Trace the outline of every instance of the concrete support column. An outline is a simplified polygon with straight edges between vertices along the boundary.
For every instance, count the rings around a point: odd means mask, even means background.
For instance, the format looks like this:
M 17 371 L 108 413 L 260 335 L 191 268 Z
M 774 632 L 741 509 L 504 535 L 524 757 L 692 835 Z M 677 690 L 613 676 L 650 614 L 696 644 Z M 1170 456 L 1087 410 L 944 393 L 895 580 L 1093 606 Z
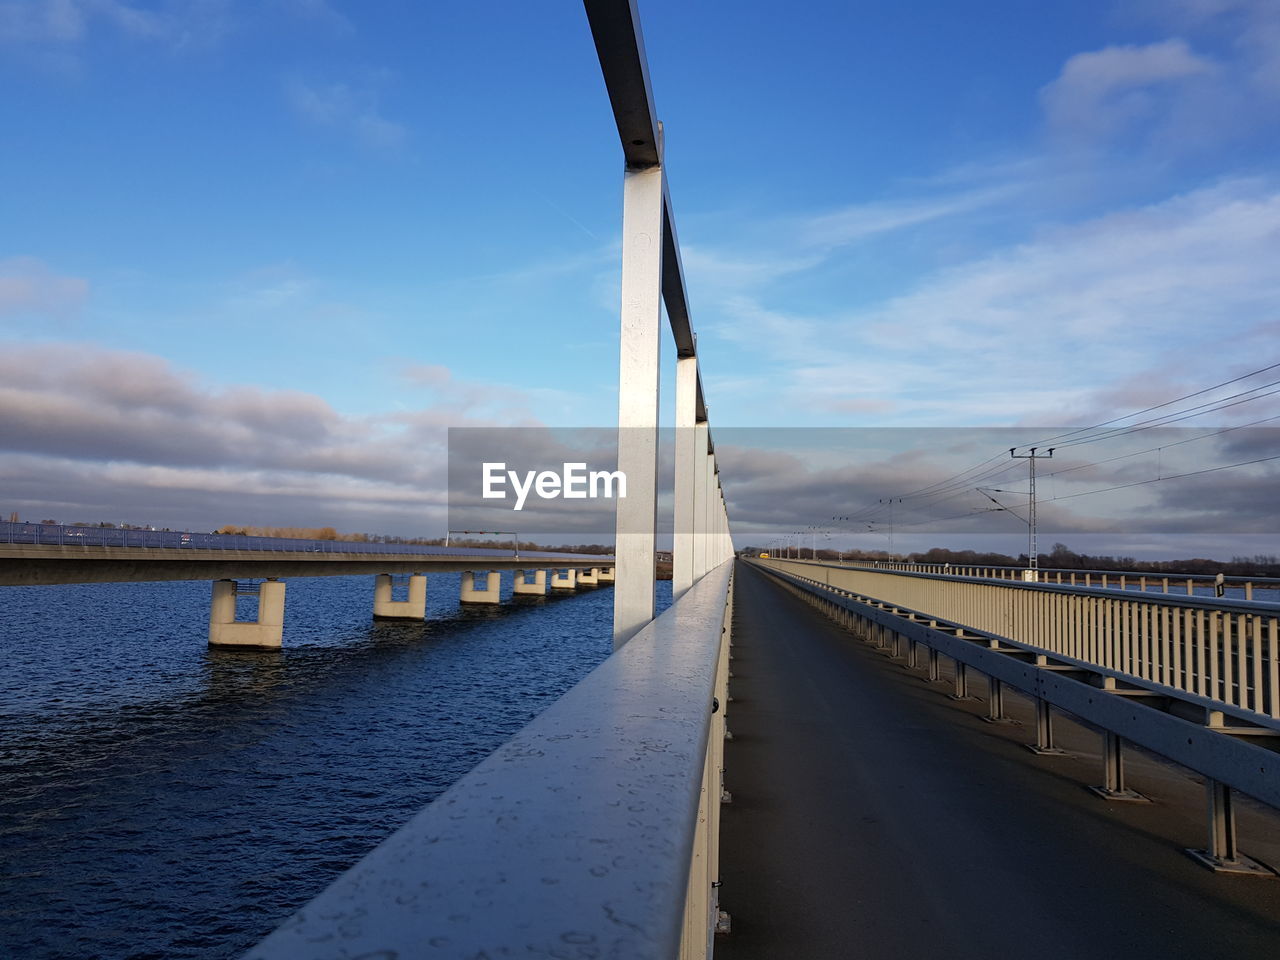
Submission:
M 464 571 L 461 575 L 461 583 L 460 602 L 464 604 L 500 604 L 500 574 L 496 571 L 481 572 L 485 579 L 485 588 L 476 587 L 476 571 Z
M 600 583 L 611 583 L 615 582 L 615 568 L 611 566 L 599 568 L 598 579 Z
M 539 569 L 534 571 L 515 570 L 514 577 L 513 593 L 517 595 L 531 595 L 544 596 L 547 591 L 547 570 Z M 527 572 L 532 572 L 535 579 L 531 582 L 525 581 Z
M 409 578 L 407 599 L 399 601 L 393 600 L 393 577 L 389 574 L 380 574 L 375 577 L 373 616 L 374 620 L 425 620 L 427 579 L 425 575 L 415 573 Z
M 213 582 L 208 641 L 210 646 L 277 649 L 282 646 L 285 583 L 277 580 L 266 580 L 255 590 L 259 601 L 256 621 L 236 621 L 236 596 L 241 592 L 237 580 L 220 580 Z
M 594 586 L 598 585 L 598 578 L 599 568 L 591 568 L 588 570 L 581 570 L 577 571 L 577 582 L 579 586 Z
M 571 568 L 563 570 L 555 570 L 552 572 L 551 587 L 552 591 L 561 590 L 566 590 L 571 591 L 576 590 L 577 578 L 577 571 Z

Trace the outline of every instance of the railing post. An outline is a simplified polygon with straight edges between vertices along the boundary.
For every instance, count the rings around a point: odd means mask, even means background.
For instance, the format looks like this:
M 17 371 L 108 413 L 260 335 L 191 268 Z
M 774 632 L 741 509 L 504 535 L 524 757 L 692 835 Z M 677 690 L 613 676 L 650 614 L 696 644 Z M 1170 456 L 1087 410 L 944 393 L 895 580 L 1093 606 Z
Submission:
M 659 395 L 660 391 L 661 301 L 663 226 L 663 170 L 661 164 L 641 169 L 628 168 L 624 176 L 624 197 L 620 350 L 618 468 L 627 479 L 627 496 L 616 501 L 616 559 L 617 575 L 614 598 L 614 646 L 616 650 L 654 617 Z
M 1232 792 L 1230 787 L 1212 778 L 1206 778 L 1206 792 L 1209 842 L 1206 849 L 1187 849 L 1187 853 L 1203 865 L 1217 872 L 1272 877 L 1272 871 L 1239 852 Z

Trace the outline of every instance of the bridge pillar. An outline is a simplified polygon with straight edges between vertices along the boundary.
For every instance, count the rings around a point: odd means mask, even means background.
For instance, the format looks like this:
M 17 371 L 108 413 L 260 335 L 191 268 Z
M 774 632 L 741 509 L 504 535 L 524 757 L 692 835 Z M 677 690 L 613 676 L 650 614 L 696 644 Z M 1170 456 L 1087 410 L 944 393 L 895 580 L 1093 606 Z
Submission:
M 256 621 L 236 621 L 236 598 L 240 591 L 238 582 L 233 580 L 213 581 L 208 640 L 210 646 L 277 649 L 282 646 L 285 583 L 270 578 L 258 586 L 255 592 L 259 600 Z
M 561 570 L 557 569 L 552 572 L 551 585 L 551 590 L 567 590 L 571 591 L 576 589 L 577 579 L 577 571 L 571 568 Z
M 409 578 L 407 599 L 402 601 L 393 600 L 393 577 L 389 574 L 380 574 L 375 577 L 373 616 L 374 620 L 425 620 L 427 577 L 422 574 L 415 573 Z
M 547 591 L 547 571 L 542 569 L 528 571 L 517 569 L 514 573 L 513 593 L 517 595 L 531 595 L 544 596 Z M 530 583 L 526 578 L 529 572 L 534 573 L 534 580 Z
M 485 579 L 485 586 L 481 588 L 476 587 L 476 577 L 477 571 L 464 571 L 461 575 L 461 583 L 460 602 L 464 604 L 500 604 L 500 575 L 497 571 L 479 572 Z
M 611 583 L 615 582 L 615 568 L 611 566 L 599 568 L 598 579 L 601 583 Z
M 598 578 L 599 568 L 590 568 L 590 570 L 580 570 L 577 574 L 577 582 L 579 586 L 591 586 L 593 587 L 598 585 Z

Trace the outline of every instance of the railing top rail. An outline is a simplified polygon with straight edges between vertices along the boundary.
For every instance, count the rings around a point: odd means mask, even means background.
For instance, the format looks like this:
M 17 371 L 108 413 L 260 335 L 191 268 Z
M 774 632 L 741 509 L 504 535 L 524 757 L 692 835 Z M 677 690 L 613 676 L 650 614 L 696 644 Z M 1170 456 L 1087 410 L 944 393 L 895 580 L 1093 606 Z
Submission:
M 1108 600 L 1137 602 L 1177 607 L 1238 613 L 1257 612 L 1280 613 L 1280 602 L 1207 597 L 1135 591 L 1123 592 L 1106 588 L 1064 584 L 1007 580 L 884 568 L 862 567 L 819 561 L 804 561 L 770 558 L 763 563 L 775 562 L 844 570 L 855 569 L 868 573 L 892 576 L 939 580 L 956 583 L 975 583 L 999 588 L 1029 590 L 1093 597 Z
M 1115 569 L 1038 567 L 1040 573 L 1050 573 L 1104 575 L 1111 577 L 1145 577 L 1160 580 L 1181 581 L 1192 580 L 1214 582 L 1217 574 L 1198 574 L 1162 571 Z M 1024 566 L 1002 565 L 974 562 L 893 561 L 881 561 L 885 563 L 898 563 L 910 566 L 949 566 L 953 568 L 978 568 L 1019 572 L 1029 568 Z M 1229 582 L 1251 582 L 1255 584 L 1273 584 L 1280 587 L 1280 577 L 1266 577 L 1224 573 L 1224 579 Z M 843 565 L 877 570 L 876 561 L 840 561 Z
M 726 561 L 708 574 L 575 687 L 247 954 L 253 960 L 293 958 L 515 956 L 595 956 L 668 959 L 677 955 L 707 743 L 718 652 L 732 563 Z

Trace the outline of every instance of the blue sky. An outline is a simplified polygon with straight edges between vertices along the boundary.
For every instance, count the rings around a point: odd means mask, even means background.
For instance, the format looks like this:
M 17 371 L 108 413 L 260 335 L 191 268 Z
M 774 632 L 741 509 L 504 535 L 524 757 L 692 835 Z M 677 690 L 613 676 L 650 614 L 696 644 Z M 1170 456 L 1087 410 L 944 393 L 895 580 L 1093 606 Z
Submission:
M 416 534 L 442 528 L 443 427 L 522 424 L 609 426 L 615 416 L 621 155 L 584 14 L 579 3 L 421 4 L 311 0 L 0 0 L 0 441 L 0 508 L 70 520 L 110 519 L 183 526 L 285 523 Z M 717 427 L 933 427 L 1086 424 L 1223 381 L 1274 359 L 1280 286 L 1280 191 L 1274 166 L 1280 132 L 1280 8 L 1269 0 L 1117 0 L 778 4 L 639 0 L 713 422 Z

